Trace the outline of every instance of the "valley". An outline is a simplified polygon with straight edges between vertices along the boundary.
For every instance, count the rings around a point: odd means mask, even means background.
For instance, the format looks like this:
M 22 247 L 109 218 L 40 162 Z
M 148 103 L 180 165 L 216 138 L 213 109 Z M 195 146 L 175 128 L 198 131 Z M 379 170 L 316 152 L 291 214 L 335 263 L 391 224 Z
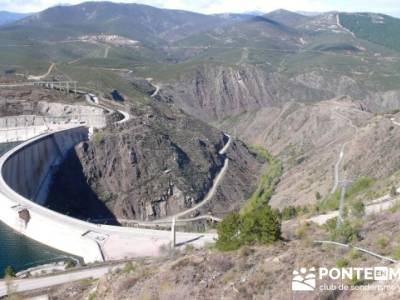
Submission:
M 8 142 L 61 134 L 65 130 L 87 130 L 87 137 L 69 142 L 69 137 L 62 137 L 68 147 L 55 140 L 63 155 L 53 161 L 34 194 L 21 184 L 14 184 L 13 192 L 34 203 L 32 213 L 43 210 L 65 218 L 72 227 L 61 231 L 69 241 L 96 242 L 103 262 L 119 260 L 118 267 L 107 273 L 102 264 L 90 271 L 74 270 L 77 279 L 89 278 L 92 273 L 99 279 L 70 283 L 64 277 L 61 290 L 38 277 L 37 293 L 51 295 L 56 299 L 92 299 L 92 294 L 101 299 L 183 299 L 189 297 L 204 299 L 309 299 L 300 292 L 289 291 L 292 267 L 332 265 L 340 267 L 369 265 L 379 263 L 397 267 L 400 257 L 397 226 L 400 188 L 400 49 L 396 34 L 400 24 L 399 19 L 378 13 L 327 12 L 308 15 L 281 9 L 263 14 L 205 14 L 133 4 L 106 2 L 87 2 L 76 5 L 57 6 L 11 21 L 0 22 L 0 131 Z M 359 299 L 359 292 L 315 291 L 311 299 Z M 37 154 L 31 162 L 40 178 L 48 163 Z M 30 228 L 28 220 L 20 233 L 37 237 Z M 7 175 L 10 185 L 22 175 Z M 35 295 L 29 288 L 21 288 L 27 297 Z M 26 166 L 15 168 L 30 173 L 27 160 Z M 186 289 L 190 282 L 197 282 L 192 290 Z M 6 288 L 0 281 L 0 292 Z

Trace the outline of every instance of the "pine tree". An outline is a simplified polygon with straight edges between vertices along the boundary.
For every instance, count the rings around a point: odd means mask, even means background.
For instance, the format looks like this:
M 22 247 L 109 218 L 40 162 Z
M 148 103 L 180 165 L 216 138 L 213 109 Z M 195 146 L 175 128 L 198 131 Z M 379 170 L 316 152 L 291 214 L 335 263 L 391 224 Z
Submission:
M 239 248 L 241 244 L 239 237 L 239 230 L 241 219 L 238 213 L 234 212 L 226 216 L 223 220 L 218 226 L 217 230 L 218 234 L 218 239 L 216 243 L 216 247 L 220 250 L 225 251 L 235 250 Z

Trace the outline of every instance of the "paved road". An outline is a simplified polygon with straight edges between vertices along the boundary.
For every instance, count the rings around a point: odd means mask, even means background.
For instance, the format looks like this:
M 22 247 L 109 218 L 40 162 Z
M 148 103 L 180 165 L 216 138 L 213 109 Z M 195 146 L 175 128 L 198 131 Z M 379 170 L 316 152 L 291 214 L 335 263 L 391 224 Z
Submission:
M 12 281 L 11 286 L 12 290 L 16 292 L 21 292 L 35 290 L 45 288 L 80 280 L 85 279 L 91 278 L 95 279 L 103 276 L 111 270 L 123 267 L 123 264 L 111 267 L 109 266 L 83 270 L 56 275 L 39 278 L 25 279 L 17 279 Z M 0 297 L 7 295 L 7 285 L 5 280 L 0 280 Z
M 111 109 L 106 106 L 100 104 L 98 97 L 93 94 L 86 94 L 85 96 L 86 100 L 89 104 L 103 109 L 110 113 L 114 112 L 115 111 Z M 120 110 L 116 110 L 124 117 L 122 119 L 116 122 L 116 124 L 122 124 L 126 122 L 131 118 L 129 113 L 125 111 Z
M 122 219 L 118 218 L 117 221 L 121 224 L 128 224 L 141 226 L 154 227 L 170 227 L 172 223 L 172 220 L 168 219 L 161 219 L 153 221 L 147 221 L 149 222 L 143 221 L 138 221 L 130 219 Z M 209 220 L 217 222 L 221 222 L 223 220 L 220 218 L 218 218 L 211 215 L 201 215 L 196 217 L 184 219 L 176 219 L 175 222 L 178 223 L 187 223 L 195 221 L 204 220 Z M 100 223 L 107 221 L 111 221 L 114 219 L 96 219 L 91 221 L 96 222 Z

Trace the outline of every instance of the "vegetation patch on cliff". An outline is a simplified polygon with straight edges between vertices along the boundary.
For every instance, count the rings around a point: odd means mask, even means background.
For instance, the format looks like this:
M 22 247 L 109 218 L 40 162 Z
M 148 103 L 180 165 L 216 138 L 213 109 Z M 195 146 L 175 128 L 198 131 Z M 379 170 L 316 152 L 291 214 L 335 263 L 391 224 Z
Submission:
M 366 192 L 373 184 L 375 180 L 369 177 L 364 176 L 360 177 L 346 189 L 345 197 L 346 199 L 346 203 L 351 203 L 355 201 L 356 197 L 362 193 Z M 335 193 L 329 195 L 319 203 L 318 202 L 317 209 L 318 211 L 325 212 L 338 209 L 339 207 L 340 196 L 341 190 L 337 189 Z
M 268 203 L 276 187 L 280 180 L 283 170 L 282 163 L 277 159 L 271 155 L 268 151 L 263 148 L 259 146 L 253 146 L 252 150 L 265 159 L 267 163 L 266 163 L 262 174 L 260 178 L 256 189 L 250 198 L 246 203 L 242 209 L 241 212 L 245 214 L 259 207 Z
M 264 149 L 260 147 L 252 147 L 254 152 L 260 157 L 266 161 L 262 176 L 260 178 L 259 182 L 255 191 L 240 212 L 234 212 L 225 217 L 218 227 L 218 239 L 216 245 L 219 250 L 228 251 L 237 249 L 244 245 L 265 244 L 271 244 L 281 238 L 281 219 L 280 214 L 276 211 L 272 210 L 268 203 L 273 193 L 282 173 L 282 165 L 280 161 L 276 159 Z

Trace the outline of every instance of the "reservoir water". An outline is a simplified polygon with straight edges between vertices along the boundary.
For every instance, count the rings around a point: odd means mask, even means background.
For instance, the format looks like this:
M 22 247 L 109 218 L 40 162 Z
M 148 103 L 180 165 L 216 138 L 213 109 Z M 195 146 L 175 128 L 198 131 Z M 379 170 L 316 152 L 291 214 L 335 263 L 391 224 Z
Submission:
M 9 265 L 13 266 L 18 271 L 26 269 L 35 266 L 41 265 L 52 262 L 67 260 L 69 256 L 61 252 L 36 242 L 22 235 L 17 233 L 0 221 L 0 278 L 4 277 L 4 269 Z
M 62 252 L 36 242 L 16 232 L 0 221 L 0 278 L 4 277 L 4 270 L 9 264 L 18 271 L 32 267 L 52 262 L 64 260 L 68 260 L 71 256 Z M 7 144 L 0 144 L 0 156 L 8 150 L 15 146 L 17 143 L 9 143 Z

